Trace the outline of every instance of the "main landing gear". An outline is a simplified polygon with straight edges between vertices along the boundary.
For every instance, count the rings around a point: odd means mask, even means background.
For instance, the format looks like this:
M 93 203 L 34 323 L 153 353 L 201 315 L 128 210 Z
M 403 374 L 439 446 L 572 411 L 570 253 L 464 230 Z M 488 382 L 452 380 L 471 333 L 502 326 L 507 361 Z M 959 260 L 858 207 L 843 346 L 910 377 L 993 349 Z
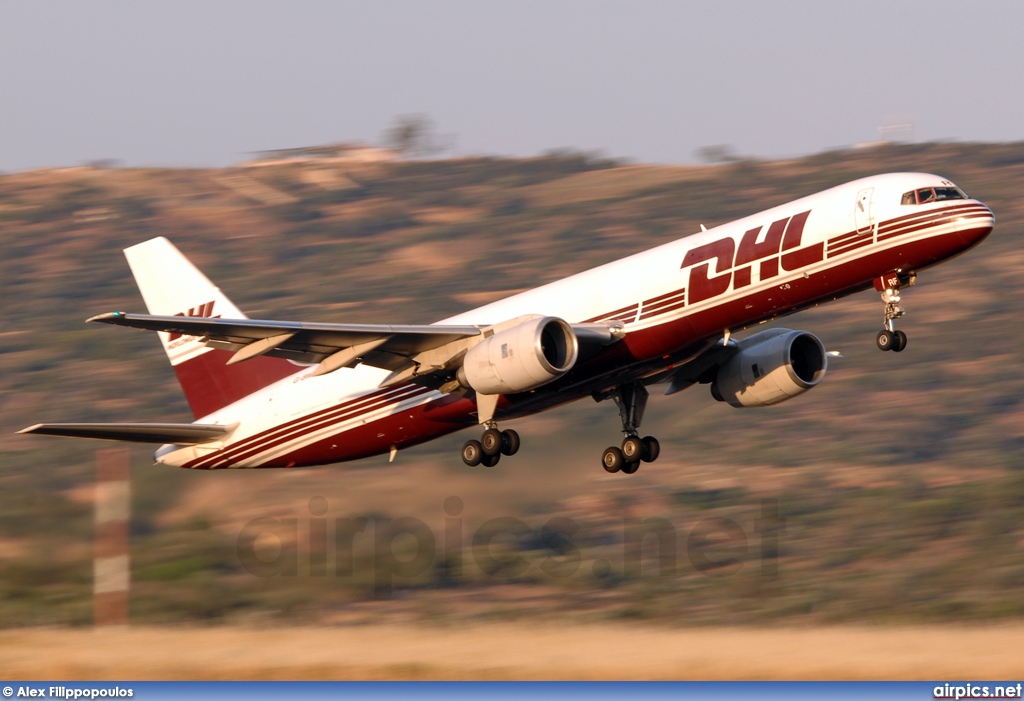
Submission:
M 500 431 L 492 421 L 486 427 L 480 440 L 470 440 L 465 443 L 462 449 L 462 459 L 465 464 L 472 467 L 482 464 L 487 467 L 492 467 L 498 464 L 501 455 L 512 456 L 520 449 L 520 439 L 518 433 L 511 429 Z
M 874 285 L 880 292 L 884 307 L 884 316 L 883 329 L 876 335 L 876 344 L 881 351 L 901 352 L 907 345 L 907 334 L 895 328 L 895 320 L 904 316 L 905 311 L 899 304 L 901 298 L 899 294 L 903 281 L 898 271 L 893 271 L 875 280 Z M 908 284 L 913 285 L 916 277 L 912 272 L 906 279 Z
M 649 395 L 645 387 L 640 381 L 631 384 L 618 387 L 611 396 L 618 407 L 625 437 L 620 447 L 613 446 L 606 449 L 602 455 L 602 465 L 608 473 L 622 472 L 630 475 L 637 471 L 641 462 L 653 462 L 660 455 L 660 445 L 656 438 L 649 436 L 640 439 L 638 430 Z

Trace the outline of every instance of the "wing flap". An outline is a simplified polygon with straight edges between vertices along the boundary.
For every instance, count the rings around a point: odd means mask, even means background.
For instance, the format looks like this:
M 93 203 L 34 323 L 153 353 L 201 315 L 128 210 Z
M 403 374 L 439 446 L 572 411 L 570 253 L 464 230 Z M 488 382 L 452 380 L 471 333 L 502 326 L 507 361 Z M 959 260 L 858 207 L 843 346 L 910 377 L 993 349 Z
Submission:
M 23 434 L 47 435 L 147 443 L 199 444 L 219 439 L 234 429 L 234 425 L 155 423 L 57 423 L 55 424 L 35 424 L 17 432 Z

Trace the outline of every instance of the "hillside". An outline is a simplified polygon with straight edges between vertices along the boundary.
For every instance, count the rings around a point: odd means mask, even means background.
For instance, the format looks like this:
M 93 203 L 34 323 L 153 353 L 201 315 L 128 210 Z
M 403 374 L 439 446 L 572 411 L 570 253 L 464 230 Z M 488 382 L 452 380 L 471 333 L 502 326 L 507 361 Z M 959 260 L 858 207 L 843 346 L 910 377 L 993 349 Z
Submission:
M 87 501 L 96 443 L 11 435 L 34 421 L 186 420 L 187 408 L 154 335 L 83 324 L 96 312 L 144 310 L 120 249 L 159 234 L 171 239 L 251 316 L 300 320 L 411 323 L 427 322 L 857 177 L 901 169 L 941 173 L 994 209 L 997 230 L 977 251 L 924 274 L 904 296 L 909 347 L 903 354 L 880 353 L 873 346 L 882 311 L 876 293 L 864 293 L 779 322 L 813 332 L 844 355 L 817 389 L 782 406 L 741 412 L 713 401 L 702 386 L 672 397 L 652 396 L 644 429 L 662 439 L 663 457 L 632 478 L 605 476 L 599 465 L 600 450 L 619 439 L 614 407 L 584 402 L 514 424 L 525 440 L 522 454 L 489 472 L 464 468 L 457 456 L 462 434 L 402 453 L 392 467 L 384 457 L 349 465 L 294 472 L 193 474 L 149 465 L 148 448 L 134 448 L 133 616 L 152 621 L 262 617 L 340 622 L 384 617 L 565 615 L 741 623 L 802 620 L 973 620 L 1024 616 L 1024 518 L 1024 203 L 1024 144 L 924 144 L 827 153 L 795 161 L 696 167 L 624 165 L 569 153 L 527 160 L 479 159 L 346 165 L 315 162 L 213 170 L 75 168 L 0 175 L 0 452 L 0 625 L 88 621 L 91 517 Z M 366 577 L 253 578 L 239 564 L 236 546 L 241 526 L 258 515 L 309 520 L 308 499 L 324 495 L 331 517 L 414 516 L 443 533 L 443 500 L 452 494 L 463 498 L 466 530 L 496 515 L 520 518 L 534 528 L 560 516 L 581 525 L 582 569 L 554 579 L 539 570 L 545 547 L 526 537 L 507 546 L 530 557 L 531 570 L 489 576 L 470 570 L 454 582 L 431 569 L 399 587 L 401 596 L 373 602 Z M 732 519 L 746 536 L 733 544 L 734 567 L 709 576 L 681 563 L 674 577 L 630 576 L 621 563 L 623 518 L 663 517 L 678 529 L 679 549 L 707 518 Z M 763 499 L 774 500 L 786 521 L 774 580 L 759 576 L 755 530 Z

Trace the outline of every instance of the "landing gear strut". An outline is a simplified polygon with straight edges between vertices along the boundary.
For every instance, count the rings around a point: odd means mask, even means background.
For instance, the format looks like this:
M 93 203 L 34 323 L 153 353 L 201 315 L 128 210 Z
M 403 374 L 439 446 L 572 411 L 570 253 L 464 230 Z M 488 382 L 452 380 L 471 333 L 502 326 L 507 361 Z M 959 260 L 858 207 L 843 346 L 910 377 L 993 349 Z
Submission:
M 520 439 L 518 433 L 511 429 L 499 431 L 494 422 L 488 422 L 480 440 L 470 440 L 465 443 L 462 449 L 462 459 L 465 464 L 472 467 L 482 464 L 487 467 L 492 467 L 498 464 L 501 455 L 512 456 L 520 449 Z
M 625 437 L 620 447 L 613 446 L 606 449 L 602 455 L 602 465 L 607 472 L 612 473 L 621 471 L 626 474 L 634 474 L 639 468 L 640 462 L 653 462 L 660 455 L 660 445 L 656 438 L 649 436 L 640 439 L 638 432 L 648 397 L 646 387 L 640 382 L 619 386 L 611 396 L 618 407 Z
M 876 343 L 879 349 L 885 351 L 901 352 L 907 345 L 907 334 L 895 328 L 895 320 L 904 316 L 905 311 L 899 304 L 901 299 L 899 291 L 904 283 L 898 271 L 893 271 L 876 279 L 873 284 L 880 293 L 884 306 L 884 314 L 883 329 L 876 335 Z M 913 273 L 907 278 L 908 284 L 913 285 L 916 277 Z

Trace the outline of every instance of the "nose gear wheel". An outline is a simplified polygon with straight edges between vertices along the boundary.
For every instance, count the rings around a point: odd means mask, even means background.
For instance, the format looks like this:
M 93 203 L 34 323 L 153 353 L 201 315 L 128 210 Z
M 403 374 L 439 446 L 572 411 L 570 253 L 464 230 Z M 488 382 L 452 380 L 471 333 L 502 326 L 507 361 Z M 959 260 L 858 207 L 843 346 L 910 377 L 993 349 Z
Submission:
M 876 336 L 876 346 L 883 351 L 900 352 L 906 348 L 907 342 L 907 334 L 895 328 L 895 321 L 903 317 L 906 312 L 900 304 L 900 290 L 905 281 L 912 286 L 917 277 L 912 273 L 903 276 L 899 271 L 893 271 L 882 276 L 875 281 L 875 288 L 879 290 L 884 307 L 883 329 Z

